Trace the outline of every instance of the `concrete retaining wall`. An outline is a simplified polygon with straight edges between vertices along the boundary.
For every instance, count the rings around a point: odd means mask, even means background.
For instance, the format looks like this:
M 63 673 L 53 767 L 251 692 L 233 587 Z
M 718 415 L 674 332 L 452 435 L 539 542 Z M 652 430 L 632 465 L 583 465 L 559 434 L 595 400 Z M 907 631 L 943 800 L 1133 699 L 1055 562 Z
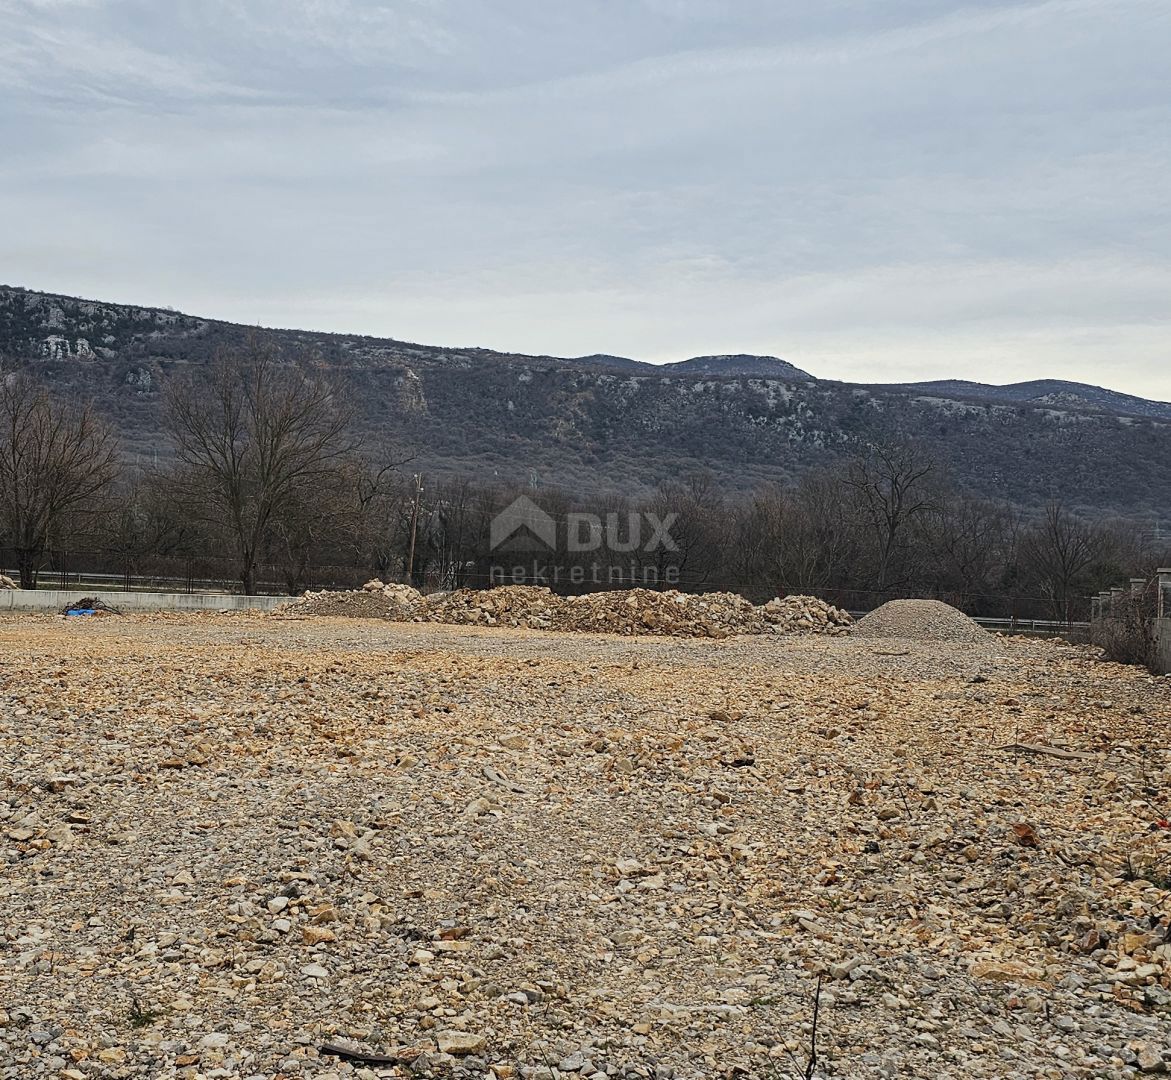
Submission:
M 85 588 L 69 590 L 18 590 L 0 589 L 0 611 L 25 611 L 56 612 L 84 597 L 101 599 L 109 605 L 125 612 L 227 610 L 244 610 L 253 609 L 269 611 L 290 600 L 288 596 L 251 596 L 209 593 L 177 593 L 91 590 Z
M 1164 674 L 1171 673 L 1171 618 L 1164 618 L 1156 621 L 1156 665 L 1159 671 Z
M 1171 566 L 1157 569 L 1157 615 L 1154 632 L 1156 645 L 1156 669 L 1163 674 L 1171 674 Z

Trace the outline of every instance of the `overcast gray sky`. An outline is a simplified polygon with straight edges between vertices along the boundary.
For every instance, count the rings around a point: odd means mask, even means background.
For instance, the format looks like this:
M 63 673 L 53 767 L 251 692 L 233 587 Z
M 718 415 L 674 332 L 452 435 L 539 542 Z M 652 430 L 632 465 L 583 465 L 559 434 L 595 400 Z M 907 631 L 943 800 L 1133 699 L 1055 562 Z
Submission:
M 1171 398 L 1171 0 L 990 0 L 964 5 L 938 0 L 0 0 L 0 282 L 112 300 L 156 304 L 243 322 L 369 333 L 432 343 L 572 355 L 605 351 L 657 362 L 728 350 L 777 354 L 821 376 L 873 382 L 954 376 L 998 382 L 1050 376 L 1092 381 L 1151 397 Z

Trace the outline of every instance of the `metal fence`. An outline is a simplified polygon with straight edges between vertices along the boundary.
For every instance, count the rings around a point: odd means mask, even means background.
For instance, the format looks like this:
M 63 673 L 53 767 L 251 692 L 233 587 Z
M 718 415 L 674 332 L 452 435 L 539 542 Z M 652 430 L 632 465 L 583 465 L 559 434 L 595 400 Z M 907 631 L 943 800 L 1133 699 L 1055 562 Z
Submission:
M 1101 644 L 1112 659 L 1145 664 L 1153 674 L 1171 674 L 1171 567 L 1161 567 L 1150 578 L 1132 578 L 1126 583 L 1103 591 L 1091 600 L 1093 608 L 1091 634 L 1096 644 Z
M 38 571 L 39 588 L 69 589 L 90 586 L 104 590 L 243 593 L 236 560 L 220 555 L 156 555 L 92 549 L 55 549 L 45 553 Z M 954 595 L 941 592 L 931 597 L 961 608 L 990 629 L 1019 633 L 1057 634 L 1084 630 L 1090 607 L 1089 598 L 1081 598 L 1071 607 L 1069 620 L 1054 619 L 1051 599 L 1033 596 L 993 595 Z M 369 565 L 356 561 L 350 564 L 311 564 L 292 575 L 275 563 L 260 564 L 256 577 L 256 592 L 265 595 L 294 595 L 309 589 L 357 589 L 374 575 Z M 458 561 L 440 566 L 420 566 L 414 583 L 424 591 L 445 590 L 457 587 L 483 588 L 499 583 L 482 565 Z M 834 605 L 860 615 L 901 594 L 884 591 L 822 586 L 810 590 Z M 777 594 L 775 588 L 714 580 L 705 576 L 684 578 L 672 586 L 686 592 L 737 591 L 758 604 Z M 16 554 L 12 548 L 0 547 L 0 571 L 16 579 Z M 568 590 L 579 592 L 623 587 L 604 581 Z M 1171 591 L 1167 608 L 1171 612 Z
M 235 560 L 218 556 L 148 555 L 96 550 L 70 550 L 47 551 L 40 561 L 37 580 L 38 587 L 60 589 L 90 586 L 128 591 L 207 592 L 239 593 L 243 591 Z M 358 587 L 371 577 L 365 566 L 311 565 L 292 581 L 280 566 L 262 563 L 258 568 L 256 583 L 258 593 L 276 595 L 298 593 L 306 589 L 348 589 Z M 0 548 L 0 571 L 18 580 L 16 555 L 12 549 Z

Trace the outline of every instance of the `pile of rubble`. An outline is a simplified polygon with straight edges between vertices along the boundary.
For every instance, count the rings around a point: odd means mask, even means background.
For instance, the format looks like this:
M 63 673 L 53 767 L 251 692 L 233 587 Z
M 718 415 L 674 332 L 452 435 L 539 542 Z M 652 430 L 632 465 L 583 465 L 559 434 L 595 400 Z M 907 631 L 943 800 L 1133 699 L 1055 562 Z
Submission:
M 559 620 L 566 601 L 545 587 L 531 586 L 504 586 L 487 590 L 463 589 L 440 595 L 428 601 L 421 617 L 427 621 L 457 624 L 552 629 Z
M 545 587 L 516 585 L 484 589 L 463 589 L 426 597 L 410 586 L 373 581 L 353 592 L 310 592 L 280 609 L 282 614 L 349 617 L 591 633 L 719 638 L 740 634 L 783 633 L 841 634 L 852 622 L 850 615 L 815 597 L 795 596 L 772 600 L 760 608 L 736 593 L 718 592 L 698 594 L 640 588 L 563 597 Z
M 11 578 L 3 574 L 0 574 L 0 589 L 15 590 L 19 588 L 18 584 Z
M 673 590 L 657 591 L 637 588 L 628 590 L 593 593 L 567 598 L 558 629 L 580 632 L 633 635 L 654 634 L 675 636 L 723 638 L 736 634 L 753 634 L 763 632 L 768 628 L 758 609 L 741 596 L 729 593 L 688 594 Z
M 366 583 L 360 591 L 309 591 L 277 610 L 283 615 L 336 616 L 385 619 L 393 621 L 407 621 L 419 614 L 423 606 L 423 596 L 419 591 L 408 585 L 382 582 L 376 579 Z
M 760 610 L 765 620 L 778 631 L 798 633 L 804 632 L 837 635 L 846 633 L 854 621 L 849 613 L 815 597 L 790 595 L 768 601 Z

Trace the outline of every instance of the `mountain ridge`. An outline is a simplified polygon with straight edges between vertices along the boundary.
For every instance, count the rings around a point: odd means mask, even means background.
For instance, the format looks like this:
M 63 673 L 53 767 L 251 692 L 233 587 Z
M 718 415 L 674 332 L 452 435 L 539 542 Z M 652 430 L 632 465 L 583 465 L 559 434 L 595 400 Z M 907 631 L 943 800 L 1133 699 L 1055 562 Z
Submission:
M 865 385 L 817 378 L 778 358 L 726 353 L 659 366 L 605 354 L 570 358 L 504 352 L 476 347 L 448 348 L 364 335 L 251 327 L 155 307 L 108 303 L 0 286 L 0 353 L 59 390 L 88 395 L 118 425 L 129 457 L 166 454 L 161 390 L 178 369 L 207 362 L 219 346 L 238 347 L 253 333 L 289 351 L 305 351 L 332 371 L 357 405 L 359 432 L 373 445 L 392 442 L 415 450 L 419 467 L 444 474 L 602 490 L 644 489 L 691 472 L 706 471 L 735 489 L 791 480 L 808 470 L 832 463 L 870 443 L 890 439 L 915 440 L 969 493 L 1029 507 L 1053 498 L 1118 511 L 1171 507 L 1171 405 L 1086 385 L 1046 379 L 1000 387 L 961 380 Z
M 1038 379 L 1006 384 L 988 384 L 962 380 L 941 380 L 885 385 L 913 390 L 949 392 L 968 397 L 1027 402 L 1047 405 L 1078 404 L 1121 413 L 1171 419 L 1171 403 L 1144 398 L 1092 384 L 1056 379 Z
M 756 354 L 713 354 L 657 363 L 603 353 L 564 358 L 553 354 L 531 354 L 474 346 L 441 347 L 370 334 L 233 323 L 228 320 L 191 315 L 166 306 L 115 303 L 0 284 L 0 296 L 21 294 L 41 300 L 55 300 L 90 308 L 120 308 L 182 322 L 246 329 L 264 334 L 380 343 L 408 350 L 440 351 L 453 354 L 473 354 L 601 367 L 646 374 L 739 376 L 764 375 L 894 390 L 950 393 L 963 398 L 982 398 L 1057 404 L 1044 399 L 1064 394 L 1088 407 L 1098 407 L 1171 420 L 1171 402 L 1145 398 L 1093 384 L 1051 378 L 996 384 L 957 379 L 941 379 L 903 382 L 853 383 L 844 380 L 822 379 L 776 356 Z M 0 351 L 7 344 L 0 321 Z

